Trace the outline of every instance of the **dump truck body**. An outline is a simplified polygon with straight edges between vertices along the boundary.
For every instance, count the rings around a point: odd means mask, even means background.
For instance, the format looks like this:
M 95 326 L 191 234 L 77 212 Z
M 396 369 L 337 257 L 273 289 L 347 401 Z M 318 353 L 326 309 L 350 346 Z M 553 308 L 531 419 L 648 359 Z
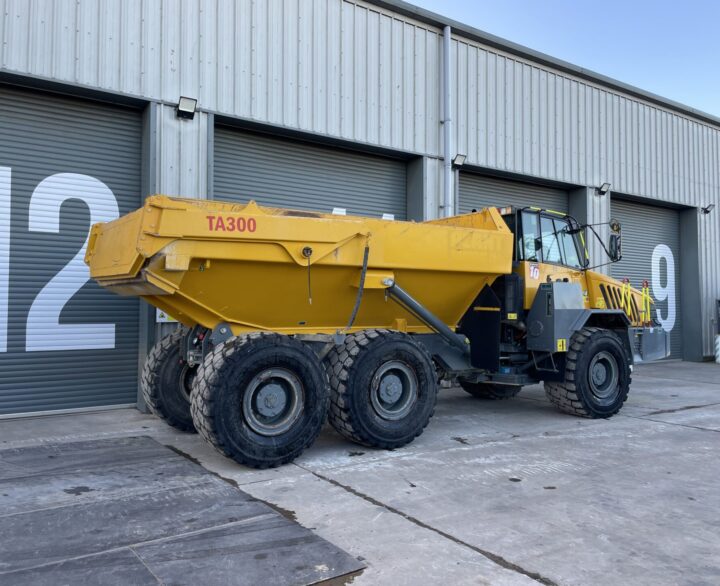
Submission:
M 180 430 L 196 430 L 217 449 L 241 463 L 258 467 L 275 466 L 292 460 L 315 439 L 326 416 L 342 436 L 367 446 L 396 449 L 419 436 L 432 414 L 439 381 L 455 382 L 472 395 L 492 400 L 512 397 L 525 385 L 543 382 L 549 399 L 563 411 L 586 417 L 608 417 L 619 411 L 628 394 L 632 363 L 668 355 L 668 334 L 651 322 L 649 294 L 588 269 L 587 253 L 577 223 L 568 216 L 537 209 L 486 209 L 475 213 L 417 223 L 262 207 L 252 202 L 241 204 L 153 196 L 138 210 L 118 220 L 92 227 L 86 257 L 92 278 L 114 293 L 141 297 L 186 326 L 157 343 L 143 367 L 142 394 L 152 411 Z M 619 225 L 612 244 L 614 261 L 620 256 Z
M 421 295 L 424 305 L 444 322 L 454 328 L 480 289 L 512 270 L 512 234 L 494 208 L 474 215 L 470 226 L 390 221 L 261 207 L 251 203 L 244 205 L 154 197 L 148 198 L 144 207 L 117 221 L 93 226 L 86 257 L 93 279 L 116 294 L 140 296 L 187 326 L 201 325 L 212 330 L 220 323 L 227 324 L 235 335 L 253 331 L 275 331 L 287 334 L 332 333 L 345 329 L 356 302 L 366 247 L 368 252 L 361 305 L 349 332 L 378 327 L 418 333 L 431 331 L 419 319 L 386 299 L 387 280 L 399 282 L 408 293 Z

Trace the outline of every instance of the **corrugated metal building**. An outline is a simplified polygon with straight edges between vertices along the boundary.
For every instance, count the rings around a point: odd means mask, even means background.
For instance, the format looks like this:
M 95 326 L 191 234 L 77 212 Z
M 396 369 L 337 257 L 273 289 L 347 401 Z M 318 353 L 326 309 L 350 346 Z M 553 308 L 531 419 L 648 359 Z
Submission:
M 611 269 L 615 275 L 651 281 L 660 321 L 673 331 L 673 356 L 696 361 L 711 353 L 715 299 L 720 298 L 720 208 L 706 215 L 701 208 L 720 203 L 720 119 L 700 112 L 397 1 L 323 0 L 54 0 L 2 0 L 0 8 L 0 415 L 135 403 L 138 367 L 155 333 L 154 313 L 133 300 L 113 298 L 88 281 L 82 258 L 90 222 L 112 218 L 140 205 L 144 196 L 155 192 L 325 209 L 341 207 L 358 214 L 394 213 L 397 218 L 421 219 L 489 204 L 534 204 L 570 211 L 582 221 L 604 223 L 613 215 L 624 221 L 625 259 Z M 181 95 L 198 99 L 198 111 L 192 120 L 177 118 L 176 107 Z M 467 156 L 462 168 L 449 166 L 458 153 Z M 610 182 L 611 192 L 601 197 L 595 188 Z

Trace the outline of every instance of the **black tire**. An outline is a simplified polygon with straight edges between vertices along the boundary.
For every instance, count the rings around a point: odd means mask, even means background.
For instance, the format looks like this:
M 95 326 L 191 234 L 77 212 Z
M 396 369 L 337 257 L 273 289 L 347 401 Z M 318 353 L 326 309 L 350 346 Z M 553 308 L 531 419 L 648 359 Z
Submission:
M 181 345 L 187 330 L 180 328 L 160 340 L 151 350 L 144 365 L 141 377 L 141 387 L 144 400 L 151 412 L 173 427 L 182 431 L 191 432 L 195 431 L 190 411 L 190 394 L 192 382 L 196 369 L 188 367 L 181 355 Z
M 366 330 L 346 337 L 344 343 L 332 349 L 324 361 L 330 377 L 331 397 L 329 416 L 330 423 L 344 437 L 364 446 L 391 449 L 406 445 L 423 432 L 433 414 L 437 396 L 437 377 L 432 359 L 426 349 L 406 334 L 385 330 Z
M 488 400 L 505 400 L 516 396 L 521 390 L 523 386 L 517 385 L 505 385 L 487 382 L 472 382 L 461 380 L 458 381 L 464 391 L 475 397 Z
M 327 376 L 316 354 L 296 338 L 278 334 L 254 333 L 230 339 L 214 348 L 206 357 L 195 378 L 193 389 L 191 410 L 194 423 L 201 436 L 222 453 L 241 464 L 256 468 L 275 467 L 292 461 L 314 442 L 320 432 L 328 409 L 329 391 Z
M 617 334 L 610 330 L 593 327 L 586 327 L 576 332 L 571 339 L 566 359 L 565 382 L 545 382 L 544 386 L 547 397 L 561 411 L 578 416 L 590 418 L 608 418 L 619 411 L 627 398 L 631 381 L 630 367 L 625 348 Z

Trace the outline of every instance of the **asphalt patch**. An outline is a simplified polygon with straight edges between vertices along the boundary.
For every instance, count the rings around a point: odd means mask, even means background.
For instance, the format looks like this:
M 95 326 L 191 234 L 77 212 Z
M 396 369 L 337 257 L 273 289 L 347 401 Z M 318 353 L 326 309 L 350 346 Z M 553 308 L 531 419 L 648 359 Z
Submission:
M 364 564 L 294 521 L 291 515 L 282 514 L 205 470 L 201 466 L 147 437 L 136 437 L 0 450 L 0 583 L 41 585 L 65 583 L 142 584 L 312 584 L 353 574 L 364 568 Z

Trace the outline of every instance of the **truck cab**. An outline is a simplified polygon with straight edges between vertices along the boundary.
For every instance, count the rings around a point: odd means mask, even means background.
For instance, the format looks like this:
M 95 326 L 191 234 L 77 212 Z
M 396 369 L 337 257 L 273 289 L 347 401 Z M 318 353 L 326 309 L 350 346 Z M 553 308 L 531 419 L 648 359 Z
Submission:
M 599 238 L 594 226 L 582 226 L 569 214 L 534 207 L 508 208 L 497 209 L 514 235 L 513 268 L 511 274 L 498 277 L 491 287 L 484 287 L 461 321 L 458 331 L 470 340 L 472 366 L 483 371 L 457 377 L 461 386 L 472 395 L 495 399 L 513 397 L 523 385 L 544 382 L 547 396 L 562 410 L 589 417 L 608 417 L 619 410 L 627 395 L 631 368 L 635 363 L 663 358 L 669 355 L 669 337 L 651 318 L 652 301 L 646 287 L 641 290 L 591 269 L 586 236 L 588 229 Z M 610 264 L 621 258 L 621 226 L 612 220 L 609 244 L 601 243 Z
M 525 280 L 524 303 L 525 309 L 529 309 L 534 299 L 539 285 L 544 282 L 569 279 L 569 281 L 583 283 L 583 272 L 589 259 L 582 232 L 575 232 L 579 227 L 572 217 L 558 212 L 536 208 L 504 208 L 503 218 L 515 235 L 513 271 Z

